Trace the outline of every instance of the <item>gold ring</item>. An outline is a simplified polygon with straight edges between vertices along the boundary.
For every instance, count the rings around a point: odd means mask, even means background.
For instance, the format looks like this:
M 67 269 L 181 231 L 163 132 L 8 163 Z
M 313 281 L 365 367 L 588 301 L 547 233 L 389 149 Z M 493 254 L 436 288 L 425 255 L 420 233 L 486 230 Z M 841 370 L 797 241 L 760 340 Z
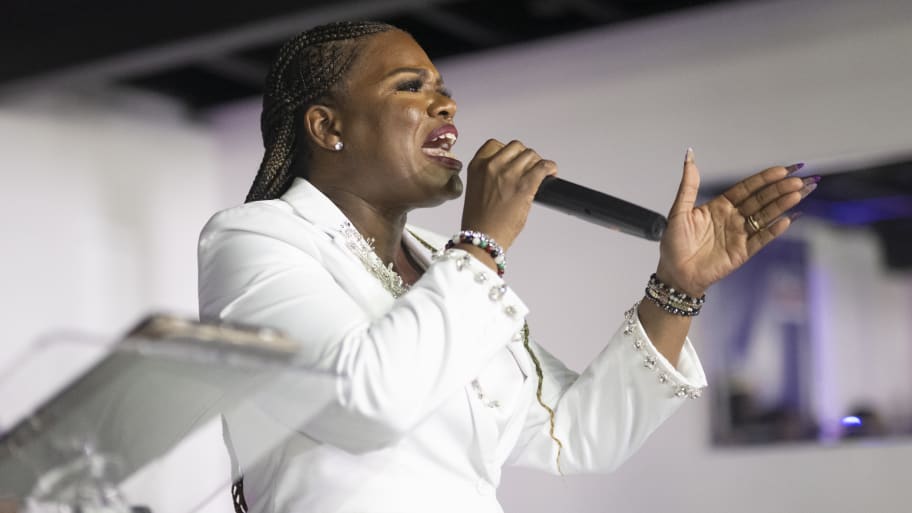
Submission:
M 748 223 L 754 231 L 755 233 L 761 231 L 763 228 L 759 222 L 752 216 L 754 215 L 750 215 L 746 217 Z

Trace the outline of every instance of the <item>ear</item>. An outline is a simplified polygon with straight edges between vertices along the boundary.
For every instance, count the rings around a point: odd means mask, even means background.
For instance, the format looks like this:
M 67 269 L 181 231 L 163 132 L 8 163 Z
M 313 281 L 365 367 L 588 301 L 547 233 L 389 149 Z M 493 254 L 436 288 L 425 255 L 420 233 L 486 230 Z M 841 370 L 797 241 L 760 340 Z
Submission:
M 338 142 L 342 140 L 341 135 L 341 121 L 336 111 L 332 108 L 325 105 L 313 105 L 308 108 L 304 114 L 304 125 L 308 138 L 317 146 L 329 151 L 333 151 L 333 146 Z

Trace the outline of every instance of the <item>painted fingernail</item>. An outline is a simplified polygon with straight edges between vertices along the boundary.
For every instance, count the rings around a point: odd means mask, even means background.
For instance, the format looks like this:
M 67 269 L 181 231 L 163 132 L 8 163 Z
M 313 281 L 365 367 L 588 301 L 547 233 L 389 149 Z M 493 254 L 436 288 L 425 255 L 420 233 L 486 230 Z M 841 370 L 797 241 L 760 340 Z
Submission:
M 786 167 L 789 175 L 794 173 L 798 171 L 804 167 L 806 163 L 800 162 L 787 166 Z
M 688 147 L 685 154 L 685 163 L 693 163 L 694 161 L 694 153 L 692 148 Z
M 819 175 L 813 175 L 815 176 L 810 176 L 802 179 L 803 183 L 807 185 L 812 184 L 818 184 L 821 180 L 823 178 Z
M 806 185 L 800 190 L 801 196 L 802 198 L 806 197 L 817 188 L 817 184 L 818 183 L 814 182 L 809 183 L 805 182 L 808 185 Z

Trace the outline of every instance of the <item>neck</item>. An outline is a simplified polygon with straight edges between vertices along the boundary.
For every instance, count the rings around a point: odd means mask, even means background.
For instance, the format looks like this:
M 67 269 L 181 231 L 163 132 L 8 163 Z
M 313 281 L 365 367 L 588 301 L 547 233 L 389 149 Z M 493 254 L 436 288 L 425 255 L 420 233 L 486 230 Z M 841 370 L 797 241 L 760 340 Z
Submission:
M 340 209 L 364 238 L 374 240 L 374 251 L 385 264 L 393 262 L 395 267 L 400 267 L 400 261 L 404 258 L 401 244 L 402 240 L 402 234 L 407 218 L 407 209 L 381 208 L 373 204 L 351 191 L 329 186 L 331 187 L 321 187 L 321 191 Z

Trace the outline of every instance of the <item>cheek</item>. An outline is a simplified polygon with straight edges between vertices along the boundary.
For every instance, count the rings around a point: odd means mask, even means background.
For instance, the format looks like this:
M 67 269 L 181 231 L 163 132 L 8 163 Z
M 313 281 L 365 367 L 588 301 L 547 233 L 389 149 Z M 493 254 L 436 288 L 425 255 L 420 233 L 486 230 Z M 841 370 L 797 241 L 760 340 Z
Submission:
M 421 128 L 425 116 L 424 109 L 416 105 L 398 104 L 394 102 L 382 111 L 379 130 L 383 138 L 395 147 L 411 147 L 420 146 Z

